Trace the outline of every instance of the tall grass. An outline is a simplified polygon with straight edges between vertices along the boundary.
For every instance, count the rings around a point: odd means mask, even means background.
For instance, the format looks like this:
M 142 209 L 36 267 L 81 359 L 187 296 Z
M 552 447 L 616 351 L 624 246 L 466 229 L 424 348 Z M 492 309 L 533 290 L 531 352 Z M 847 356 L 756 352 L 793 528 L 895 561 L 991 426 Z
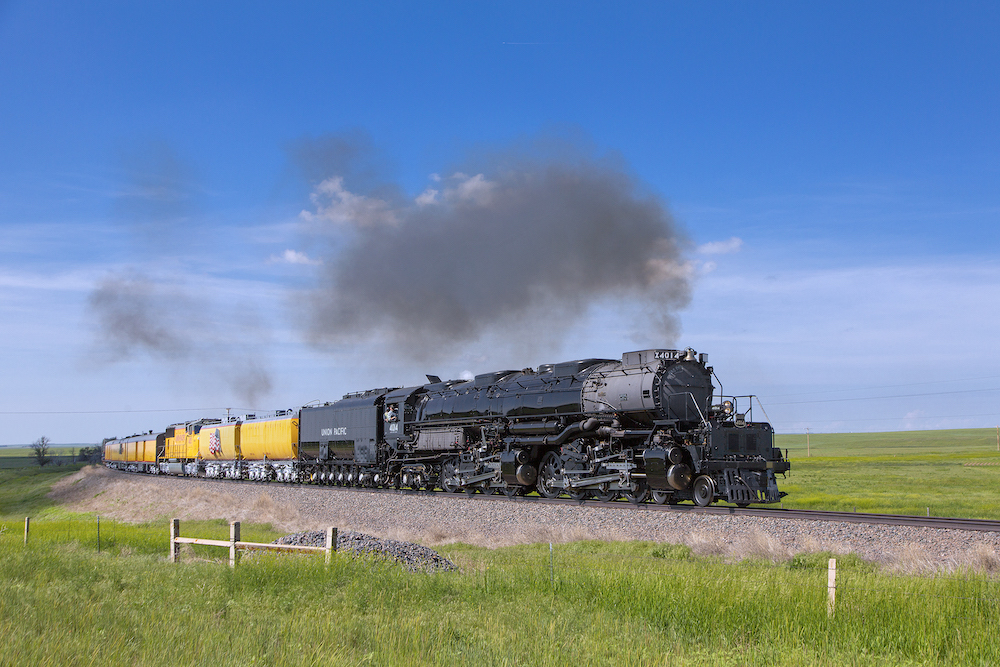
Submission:
M 176 566 L 165 562 L 166 535 L 152 555 L 137 543 L 129 556 L 97 552 L 84 542 L 23 544 L 6 533 L 0 540 L 0 636 L 5 637 L 1 664 L 281 664 L 684 665 L 998 664 L 1000 657 L 995 638 L 1000 630 L 1000 585 L 986 575 L 916 577 L 887 574 L 854 557 L 840 559 L 837 609 L 833 619 L 826 614 L 826 554 L 798 557 L 787 563 L 745 562 L 735 565 L 693 556 L 686 547 L 641 543 L 588 542 L 557 546 L 551 557 L 547 543 L 494 550 L 454 544 L 445 554 L 463 565 L 460 573 L 412 574 L 390 564 L 340 555 L 326 568 L 321 557 L 258 556 L 231 570 L 221 561 L 190 559 Z

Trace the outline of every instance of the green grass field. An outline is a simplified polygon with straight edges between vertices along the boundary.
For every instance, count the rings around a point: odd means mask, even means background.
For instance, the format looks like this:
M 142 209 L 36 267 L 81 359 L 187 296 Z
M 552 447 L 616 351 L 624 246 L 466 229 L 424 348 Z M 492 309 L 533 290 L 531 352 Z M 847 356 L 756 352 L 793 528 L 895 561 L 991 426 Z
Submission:
M 0 458 L 15 457 L 34 457 L 34 454 L 30 446 L 13 446 L 11 447 L 0 447 Z M 69 456 L 78 453 L 82 446 L 77 446 L 55 446 L 49 448 L 48 453 L 51 456 Z
M 793 466 L 789 476 L 779 480 L 779 488 L 789 493 L 783 507 L 795 508 L 923 515 L 929 510 L 932 515 L 972 518 L 1000 519 L 1000 454 L 997 450 L 996 431 L 991 429 L 848 434 L 814 434 L 810 436 L 808 457 L 804 435 L 778 435 L 777 446 L 787 450 Z
M 438 549 L 462 568 L 457 573 L 410 574 L 391 564 L 339 555 L 328 569 L 318 557 L 266 556 L 246 559 L 234 572 L 225 565 L 226 550 L 207 547 L 185 548 L 180 565 L 167 563 L 167 521 L 136 525 L 101 520 L 99 547 L 96 516 L 68 514 L 45 496 L 52 483 L 74 468 L 0 470 L 0 665 L 124 664 L 261 665 L 575 665 L 994 665 L 1000 663 L 1000 580 L 995 576 L 965 572 L 936 576 L 911 576 L 887 573 L 852 556 L 838 558 L 838 605 L 833 618 L 827 617 L 827 554 L 800 555 L 785 563 L 746 561 L 735 565 L 693 555 L 687 547 L 641 542 L 581 542 L 559 545 L 539 544 L 492 550 L 457 543 Z M 828 451 L 803 463 L 801 477 L 832 465 L 865 459 L 849 436 L 837 456 Z M 182 522 L 182 534 L 225 539 L 229 534 L 225 521 Z M 269 525 L 243 525 L 243 539 L 268 542 L 278 535 Z M 890 438 L 876 458 L 895 458 L 890 450 L 903 446 Z M 28 546 L 23 544 L 23 516 L 33 516 Z
M 558 546 L 551 556 L 547 544 L 491 550 L 456 544 L 441 551 L 461 566 L 459 573 L 411 574 L 394 565 L 338 555 L 327 569 L 321 557 L 268 556 L 245 560 L 235 571 L 208 555 L 185 553 L 180 565 L 166 562 L 166 526 L 124 527 L 117 543 L 97 553 L 93 538 L 73 536 L 60 544 L 57 527 L 25 547 L 17 530 L 0 533 L 0 636 L 4 637 L 2 664 L 35 665 L 112 664 L 185 665 L 611 665 L 995 665 L 1000 658 L 1000 585 L 995 578 L 970 574 L 934 578 L 890 575 L 852 557 L 839 559 L 838 607 L 832 619 L 827 614 L 827 554 L 816 554 L 781 564 L 752 561 L 730 566 L 714 559 L 693 557 L 687 548 L 647 543 L 582 542 Z
M 0 470 L 7 469 L 15 469 L 37 467 L 37 459 L 30 447 L 0 447 Z M 73 464 L 75 455 L 79 453 L 81 446 L 63 446 L 51 447 L 48 452 L 49 461 L 47 465 L 59 466 Z

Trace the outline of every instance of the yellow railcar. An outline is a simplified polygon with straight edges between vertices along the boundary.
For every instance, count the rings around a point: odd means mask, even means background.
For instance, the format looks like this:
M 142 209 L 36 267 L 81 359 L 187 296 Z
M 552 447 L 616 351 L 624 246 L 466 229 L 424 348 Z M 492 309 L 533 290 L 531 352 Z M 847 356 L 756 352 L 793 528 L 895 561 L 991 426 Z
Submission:
M 146 433 L 109 441 L 104 444 L 104 460 L 118 468 L 142 471 L 149 471 L 158 464 L 158 459 L 162 457 L 164 448 L 164 434 Z
M 186 458 L 187 448 L 185 424 L 180 423 L 171 425 L 166 429 L 165 436 L 165 457 L 169 459 L 181 459 Z
M 198 438 L 198 457 L 207 461 L 229 461 L 241 459 L 241 433 L 240 422 L 232 422 L 201 426 Z
M 149 433 L 142 436 L 141 442 L 137 443 L 136 461 L 149 464 L 153 464 L 157 462 L 158 458 L 163 456 L 164 433 L 157 434 Z
M 125 439 L 116 439 L 105 443 L 105 460 L 115 462 L 124 461 L 124 457 Z
M 186 458 L 191 459 L 197 459 L 199 451 L 199 440 L 198 436 L 203 425 L 202 420 L 198 422 L 186 424 Z
M 299 421 L 297 414 L 275 418 L 246 421 L 240 427 L 240 449 L 244 460 L 266 460 L 275 461 L 296 459 L 298 455 Z
M 182 460 L 196 460 L 199 456 L 199 435 L 203 427 L 220 423 L 219 419 L 200 419 L 194 421 L 174 424 L 166 429 L 165 438 L 165 457 L 169 459 Z
M 147 462 L 148 458 L 152 458 L 155 459 L 155 439 L 151 444 L 147 434 L 142 436 L 141 440 L 138 440 L 136 444 L 135 459 L 136 462 Z M 152 456 L 146 453 L 151 452 Z

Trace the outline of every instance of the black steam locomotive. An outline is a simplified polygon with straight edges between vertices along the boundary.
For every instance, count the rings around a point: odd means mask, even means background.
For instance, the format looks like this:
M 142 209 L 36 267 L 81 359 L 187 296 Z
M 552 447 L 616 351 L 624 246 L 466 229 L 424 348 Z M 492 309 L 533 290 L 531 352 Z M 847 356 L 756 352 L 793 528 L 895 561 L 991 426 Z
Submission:
M 429 384 L 399 389 L 379 389 L 347 395 L 342 401 L 300 410 L 298 461 L 301 475 L 316 483 L 443 489 L 447 491 L 502 492 L 510 496 L 537 491 L 541 496 L 608 500 L 622 496 L 634 502 L 672 503 L 688 499 L 703 507 L 720 498 L 739 505 L 778 502 L 784 494 L 778 490 L 775 476 L 790 467 L 774 444 L 772 427 L 738 411 L 735 397 L 714 397 L 713 369 L 706 365 L 707 357 L 689 348 L 681 351 L 657 349 L 624 353 L 622 360 L 590 359 L 478 375 L 472 380 L 448 380 L 428 375 Z
M 303 483 L 497 493 L 513 496 L 534 492 L 549 498 L 565 495 L 577 500 L 626 498 L 633 502 L 673 503 L 688 499 L 703 507 L 720 498 L 738 505 L 778 502 L 784 494 L 777 489 L 776 476 L 790 467 L 774 444 L 771 425 L 752 421 L 749 410 L 740 413 L 736 397 L 715 396 L 707 356 L 688 350 L 655 349 L 624 353 L 622 360 L 590 359 L 482 374 L 471 380 L 448 380 L 428 375 L 429 384 L 404 388 L 382 388 L 347 395 L 341 401 L 280 412 L 270 417 L 248 416 L 230 420 L 204 419 L 172 425 L 164 431 L 105 441 L 105 461 L 108 466 L 140 472 Z

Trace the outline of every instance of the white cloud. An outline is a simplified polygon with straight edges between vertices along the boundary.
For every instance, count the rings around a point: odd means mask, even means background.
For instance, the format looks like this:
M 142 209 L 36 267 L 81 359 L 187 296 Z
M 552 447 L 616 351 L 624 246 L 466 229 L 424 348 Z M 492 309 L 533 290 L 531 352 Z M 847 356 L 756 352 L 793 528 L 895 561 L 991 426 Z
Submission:
M 315 260 L 310 258 L 303 252 L 290 249 L 286 249 L 280 256 L 276 256 L 272 255 L 268 260 L 269 263 L 286 263 L 296 265 L 317 265 L 323 263 L 319 260 Z
M 342 177 L 336 176 L 323 181 L 309 197 L 316 206 L 316 213 L 304 210 L 299 214 L 304 220 L 311 221 L 322 219 L 338 224 L 356 225 L 362 227 L 378 225 L 396 225 L 398 221 L 396 213 L 387 201 L 352 193 L 344 188 Z
M 730 254 L 739 252 L 741 250 L 743 243 L 742 239 L 734 236 L 727 240 L 706 243 L 698 246 L 697 251 L 702 254 Z
M 468 203 L 481 206 L 487 206 L 492 199 L 496 184 L 485 179 L 484 175 L 481 173 L 471 177 L 460 172 L 456 172 L 451 178 L 458 183 L 454 187 L 446 188 L 444 195 L 445 199 L 454 203 Z
M 473 380 L 476 376 L 469 370 L 462 370 L 459 377 L 462 380 L 469 381 Z
M 437 196 L 440 192 L 436 189 L 428 188 L 415 199 L 415 203 L 419 206 L 424 206 L 437 203 Z

